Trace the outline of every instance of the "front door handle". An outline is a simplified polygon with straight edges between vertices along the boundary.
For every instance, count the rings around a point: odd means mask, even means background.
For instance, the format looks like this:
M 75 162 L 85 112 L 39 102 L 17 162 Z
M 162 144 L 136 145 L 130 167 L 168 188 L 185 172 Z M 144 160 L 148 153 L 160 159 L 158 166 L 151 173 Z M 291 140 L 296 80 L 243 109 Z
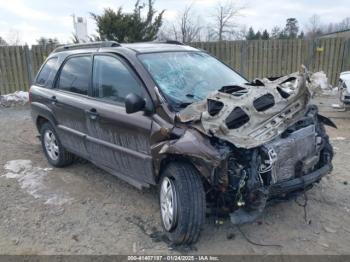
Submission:
M 88 116 L 91 120 L 95 120 L 97 119 L 99 115 L 96 109 L 94 108 L 89 109 L 91 110 L 87 110 L 85 111 Z
M 56 104 L 58 101 L 56 97 L 57 96 L 52 96 L 50 99 L 50 100 L 52 104 Z

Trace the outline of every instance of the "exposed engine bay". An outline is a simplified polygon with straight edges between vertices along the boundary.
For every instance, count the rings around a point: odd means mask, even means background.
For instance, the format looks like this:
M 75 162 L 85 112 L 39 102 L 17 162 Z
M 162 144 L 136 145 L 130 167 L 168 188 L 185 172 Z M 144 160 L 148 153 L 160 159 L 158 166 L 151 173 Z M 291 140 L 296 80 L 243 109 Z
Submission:
M 264 209 L 268 200 L 294 192 L 308 189 L 332 169 L 331 161 L 333 156 L 333 149 L 325 132 L 324 125 L 335 126 L 329 119 L 318 114 L 317 106 L 309 104 L 310 96 L 308 85 L 308 76 L 306 72 L 299 72 L 281 78 L 257 80 L 243 85 L 224 87 L 211 95 L 204 101 L 199 101 L 188 106 L 178 114 L 178 119 L 210 137 L 212 146 L 219 152 L 222 162 L 213 172 L 207 195 L 209 202 L 216 208 L 226 209 L 230 214 L 232 223 L 239 224 L 253 221 Z
M 321 174 L 318 177 L 318 171 L 327 173 L 332 169 L 331 162 L 333 155 L 333 151 L 326 134 L 323 125 L 318 116 L 316 106 L 309 106 L 305 115 L 299 121 L 288 128 L 280 135 L 271 141 L 255 148 L 247 149 L 238 148 L 229 143 L 223 141 L 219 139 L 214 142 L 216 147 L 224 154 L 227 154 L 226 159 L 226 167 L 216 173 L 215 178 L 214 187 L 216 187 L 212 196 L 216 206 L 227 208 L 231 212 L 231 221 L 236 224 L 244 223 L 253 221 L 264 209 L 267 201 L 272 198 L 284 196 L 292 192 L 305 190 L 312 187 L 312 183 L 320 180 Z M 311 181 L 307 179 L 303 182 L 303 178 L 315 173 L 315 179 Z M 291 181 L 294 181 L 293 186 L 283 185 Z

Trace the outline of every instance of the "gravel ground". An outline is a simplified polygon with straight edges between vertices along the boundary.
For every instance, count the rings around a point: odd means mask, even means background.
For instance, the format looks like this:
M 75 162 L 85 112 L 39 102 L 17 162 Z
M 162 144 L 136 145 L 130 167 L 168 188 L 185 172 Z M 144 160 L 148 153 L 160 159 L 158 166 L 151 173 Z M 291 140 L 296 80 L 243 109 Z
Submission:
M 161 254 L 169 253 L 242 254 L 350 254 L 350 190 L 348 183 L 350 179 L 350 146 L 350 112 L 336 112 L 328 106 L 337 101 L 330 96 L 316 99 L 323 113 L 331 117 L 339 129 L 328 129 L 336 153 L 333 172 L 308 192 L 307 221 L 304 218 L 304 209 L 293 200 L 268 206 L 259 221 L 236 228 L 227 219 L 214 223 L 214 218 L 209 218 L 199 241 L 195 246 L 179 249 L 174 249 L 158 238 L 154 232 L 161 230 L 156 189 L 140 191 L 85 161 L 80 161 L 64 169 L 52 168 L 45 159 L 37 136 L 37 132 L 31 120 L 28 106 L 19 106 L 12 108 L 0 108 L 0 250 L 0 254 Z M 260 246 L 249 243 L 245 237 L 257 243 L 266 245 L 277 244 L 281 246 Z M 302 203 L 304 199 L 301 197 L 297 200 Z

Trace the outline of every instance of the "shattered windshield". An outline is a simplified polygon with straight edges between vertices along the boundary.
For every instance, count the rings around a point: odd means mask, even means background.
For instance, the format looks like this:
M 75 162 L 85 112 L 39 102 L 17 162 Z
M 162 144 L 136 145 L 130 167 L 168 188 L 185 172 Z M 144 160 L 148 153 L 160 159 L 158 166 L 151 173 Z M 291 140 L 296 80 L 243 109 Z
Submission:
M 247 82 L 246 80 L 231 69 L 213 57 L 203 52 L 164 52 L 162 53 L 152 53 L 139 55 L 140 60 L 151 75 L 162 92 L 175 109 L 181 109 L 192 103 L 203 99 L 212 92 L 217 90 L 224 86 L 236 85 Z

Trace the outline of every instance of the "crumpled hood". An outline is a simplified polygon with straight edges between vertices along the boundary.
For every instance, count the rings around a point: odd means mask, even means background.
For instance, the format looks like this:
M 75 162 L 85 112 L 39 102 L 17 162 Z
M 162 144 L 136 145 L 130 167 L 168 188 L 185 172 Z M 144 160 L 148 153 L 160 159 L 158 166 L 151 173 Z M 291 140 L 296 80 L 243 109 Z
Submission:
M 256 147 L 270 141 L 279 135 L 304 115 L 310 99 L 310 93 L 307 86 L 307 73 L 297 72 L 286 76 L 275 79 L 257 79 L 251 83 L 234 86 L 227 86 L 211 94 L 204 100 L 191 104 L 177 114 L 178 120 L 184 123 L 190 123 L 198 130 L 210 136 L 214 136 L 232 143 L 237 147 L 248 148 Z

